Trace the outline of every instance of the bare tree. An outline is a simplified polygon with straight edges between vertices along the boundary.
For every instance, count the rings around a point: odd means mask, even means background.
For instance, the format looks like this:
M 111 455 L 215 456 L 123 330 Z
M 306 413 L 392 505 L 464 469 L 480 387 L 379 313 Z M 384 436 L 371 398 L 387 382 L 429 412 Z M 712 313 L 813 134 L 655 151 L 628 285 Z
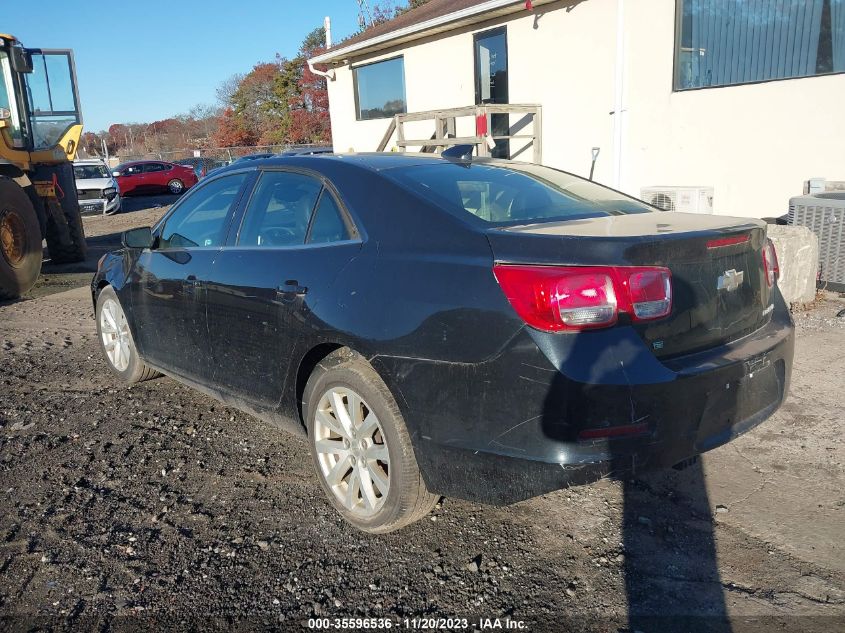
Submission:
M 233 104 L 233 98 L 245 76 L 243 73 L 236 73 L 231 76 L 219 84 L 216 90 L 216 96 L 219 103 L 224 107 L 231 107 Z

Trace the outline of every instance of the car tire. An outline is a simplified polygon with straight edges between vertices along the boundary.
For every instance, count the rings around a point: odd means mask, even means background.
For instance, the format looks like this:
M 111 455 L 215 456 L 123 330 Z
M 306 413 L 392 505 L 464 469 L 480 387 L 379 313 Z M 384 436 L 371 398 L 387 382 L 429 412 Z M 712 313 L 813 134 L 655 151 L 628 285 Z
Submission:
M 182 193 L 185 189 L 184 185 L 182 181 L 178 179 L 173 179 L 168 182 L 167 186 L 168 190 L 171 194 L 178 195 Z
M 419 469 L 405 422 L 391 393 L 380 377 L 367 361 L 347 348 L 343 348 L 331 354 L 318 364 L 308 379 L 303 395 L 303 413 L 306 423 L 312 460 L 318 479 L 330 502 L 346 521 L 362 531 L 379 534 L 397 530 L 424 517 L 433 509 L 439 498 L 428 491 Z M 343 410 L 346 414 L 345 421 L 352 425 L 352 432 L 343 424 Z M 343 409 L 337 417 L 335 402 Z
M 42 239 L 39 221 L 32 203 L 24 190 L 13 180 L 0 176 L 0 300 L 17 298 L 27 292 L 37 281 L 42 262 Z
M 117 294 L 111 286 L 105 286 L 97 297 L 96 308 L 96 322 L 98 339 L 102 353 L 111 372 L 123 382 L 127 384 L 133 384 L 160 376 L 160 374 L 146 365 L 139 356 L 124 312 Z

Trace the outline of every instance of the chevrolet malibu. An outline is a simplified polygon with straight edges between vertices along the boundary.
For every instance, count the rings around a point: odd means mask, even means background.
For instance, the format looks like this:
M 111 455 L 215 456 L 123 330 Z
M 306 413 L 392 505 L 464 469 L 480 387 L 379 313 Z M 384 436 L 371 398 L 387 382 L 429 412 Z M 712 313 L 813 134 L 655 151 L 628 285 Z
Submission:
M 177 202 L 155 226 L 125 232 L 122 249 L 103 257 L 92 285 L 98 335 L 110 371 L 128 384 L 166 374 L 249 414 L 307 437 L 315 473 L 331 504 L 354 526 L 373 533 L 395 530 L 428 514 L 441 494 L 492 503 L 510 503 L 559 488 L 681 464 L 738 436 L 766 419 L 780 406 L 788 390 L 793 351 L 793 323 L 777 287 L 778 263 L 764 223 L 750 219 L 668 213 L 579 177 L 542 166 L 480 159 L 377 154 L 279 157 L 235 164 L 208 177 Z

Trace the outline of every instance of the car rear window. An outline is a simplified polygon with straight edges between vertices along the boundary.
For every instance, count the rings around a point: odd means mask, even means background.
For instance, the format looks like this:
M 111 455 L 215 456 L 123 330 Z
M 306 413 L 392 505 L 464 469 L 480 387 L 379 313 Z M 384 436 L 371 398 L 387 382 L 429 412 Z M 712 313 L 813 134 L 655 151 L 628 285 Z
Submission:
M 493 225 L 529 224 L 592 217 L 657 211 L 654 207 L 621 193 L 568 173 L 537 165 L 456 162 L 392 168 L 382 173 L 407 188 L 439 204 L 451 213 L 461 216 L 471 216 Z

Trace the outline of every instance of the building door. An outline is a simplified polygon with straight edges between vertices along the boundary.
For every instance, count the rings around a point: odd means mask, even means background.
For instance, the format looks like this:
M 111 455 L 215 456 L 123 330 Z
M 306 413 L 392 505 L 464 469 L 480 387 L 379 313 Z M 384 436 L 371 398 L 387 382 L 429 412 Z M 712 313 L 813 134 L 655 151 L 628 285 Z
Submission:
M 474 34 L 474 41 L 476 104 L 509 104 L 508 84 L 507 39 L 506 26 Z M 490 124 L 492 136 L 507 136 L 509 132 L 509 114 L 492 114 Z M 497 140 L 491 155 L 497 158 L 509 158 L 509 140 Z

